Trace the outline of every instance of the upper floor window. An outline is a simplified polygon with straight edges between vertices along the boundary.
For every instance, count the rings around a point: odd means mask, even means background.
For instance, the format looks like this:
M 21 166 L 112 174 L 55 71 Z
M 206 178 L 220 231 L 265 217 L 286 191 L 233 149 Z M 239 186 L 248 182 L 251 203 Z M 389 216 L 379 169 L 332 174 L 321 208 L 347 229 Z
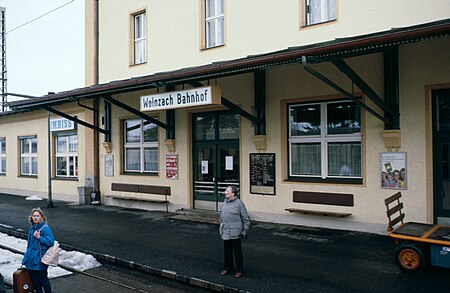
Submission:
M 6 139 L 4 138 L 0 138 L 0 174 L 6 174 Z
M 360 180 L 362 176 L 362 146 L 361 123 L 361 110 L 354 102 L 326 102 L 307 104 L 288 105 L 289 117 L 289 139 L 288 143 L 289 159 L 289 175 L 290 179 L 331 179 L 346 179 L 351 178 Z
M 78 139 L 76 134 L 66 134 L 64 135 L 59 135 L 55 137 L 55 147 L 56 169 L 56 177 L 64 177 L 69 178 L 78 176 Z
M 224 44 L 224 0 L 205 0 L 205 47 L 208 48 L 219 46 Z
M 146 34 L 147 36 L 146 19 L 146 13 L 141 13 L 134 16 L 134 37 L 133 41 L 134 53 L 134 64 L 141 64 L 146 62 L 147 56 L 147 47 L 146 45 L 147 41 Z
M 158 173 L 158 127 L 156 124 L 140 119 L 130 119 L 124 121 L 123 125 L 124 133 L 124 168 L 125 172 L 150 173 Z
M 23 176 L 37 176 L 38 167 L 37 152 L 37 136 L 31 136 L 29 137 L 23 137 L 19 138 L 20 144 L 20 174 Z
M 311 25 L 331 21 L 336 19 L 336 0 L 305 0 L 306 5 L 305 9 L 306 13 L 306 25 Z

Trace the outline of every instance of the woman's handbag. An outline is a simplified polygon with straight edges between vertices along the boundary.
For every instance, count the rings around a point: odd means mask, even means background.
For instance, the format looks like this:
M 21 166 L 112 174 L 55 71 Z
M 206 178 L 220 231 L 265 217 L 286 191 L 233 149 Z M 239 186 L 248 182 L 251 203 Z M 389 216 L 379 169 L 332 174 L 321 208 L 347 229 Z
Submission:
M 52 266 L 57 266 L 59 261 L 59 245 L 58 241 L 54 240 L 54 245 L 48 249 L 46 253 L 42 256 L 42 252 L 41 247 L 39 242 L 39 247 L 41 255 L 41 262 L 47 265 Z
M 33 284 L 32 284 L 30 275 L 27 269 L 21 268 L 20 268 L 13 273 L 13 289 L 14 293 L 26 293 L 33 292 Z
M 41 258 L 41 262 L 47 265 L 52 266 L 58 266 L 59 258 L 59 245 L 58 241 L 55 240 L 53 246 L 48 249 L 46 253 L 43 256 L 41 247 L 40 242 L 38 242 L 40 253 Z M 40 232 L 46 225 L 45 225 L 38 231 Z

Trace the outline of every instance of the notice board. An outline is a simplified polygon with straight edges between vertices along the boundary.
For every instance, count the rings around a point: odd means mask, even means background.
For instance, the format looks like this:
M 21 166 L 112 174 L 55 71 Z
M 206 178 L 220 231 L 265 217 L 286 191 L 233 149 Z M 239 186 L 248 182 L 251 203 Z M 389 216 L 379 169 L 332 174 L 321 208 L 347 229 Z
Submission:
M 104 156 L 104 163 L 105 177 L 113 177 L 114 175 L 114 156 L 110 154 L 108 154 Z
M 167 154 L 166 157 L 166 177 L 167 179 L 178 180 L 178 155 L 176 154 Z
M 260 194 L 275 195 L 275 153 L 250 153 L 250 193 L 256 194 Z

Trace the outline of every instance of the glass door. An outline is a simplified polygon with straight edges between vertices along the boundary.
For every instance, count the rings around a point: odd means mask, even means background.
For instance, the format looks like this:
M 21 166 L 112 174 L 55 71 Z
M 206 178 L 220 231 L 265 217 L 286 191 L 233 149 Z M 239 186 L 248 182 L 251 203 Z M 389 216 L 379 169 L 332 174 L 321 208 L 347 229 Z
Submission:
M 194 208 L 199 207 L 197 208 L 212 209 L 216 209 L 216 203 L 218 200 L 217 195 L 216 176 L 216 154 L 215 145 L 196 145 L 194 152 L 194 157 L 195 161 L 194 166 Z
M 224 198 L 224 192 L 227 187 L 234 184 L 239 189 L 240 169 L 239 144 L 239 131 L 240 119 L 239 115 L 227 111 L 225 112 L 216 112 L 200 113 L 193 115 L 193 160 L 194 164 L 193 169 L 194 180 L 193 184 L 194 188 L 194 209 L 220 210 Z
M 450 155 L 450 138 L 447 138 L 436 143 L 435 147 L 436 151 L 435 158 L 435 183 L 434 187 L 435 201 L 436 211 L 437 217 L 450 217 L 450 161 L 449 163 Z
M 443 222 L 448 223 L 450 220 L 450 139 L 450 89 L 439 90 L 433 91 L 433 161 L 434 183 L 433 187 L 434 193 L 434 198 L 435 222 L 439 223 Z
M 225 190 L 228 186 L 234 185 L 239 189 L 239 171 L 240 167 L 239 160 L 239 146 L 236 144 L 227 143 L 218 145 L 218 160 L 219 164 L 218 169 L 218 181 L 217 185 L 218 197 L 218 210 L 220 210 L 222 205 L 225 198 L 224 194 Z

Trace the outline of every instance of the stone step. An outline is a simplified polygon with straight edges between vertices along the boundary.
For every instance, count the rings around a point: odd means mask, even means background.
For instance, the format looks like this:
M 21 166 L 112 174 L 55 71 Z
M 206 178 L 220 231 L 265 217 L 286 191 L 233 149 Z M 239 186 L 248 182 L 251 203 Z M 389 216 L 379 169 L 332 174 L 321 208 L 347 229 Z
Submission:
M 214 224 L 218 224 L 219 222 L 220 213 L 216 211 L 207 210 L 191 209 L 180 209 L 175 211 L 175 215 L 170 217 L 172 218 L 181 220 L 185 220 L 199 222 L 205 222 Z

